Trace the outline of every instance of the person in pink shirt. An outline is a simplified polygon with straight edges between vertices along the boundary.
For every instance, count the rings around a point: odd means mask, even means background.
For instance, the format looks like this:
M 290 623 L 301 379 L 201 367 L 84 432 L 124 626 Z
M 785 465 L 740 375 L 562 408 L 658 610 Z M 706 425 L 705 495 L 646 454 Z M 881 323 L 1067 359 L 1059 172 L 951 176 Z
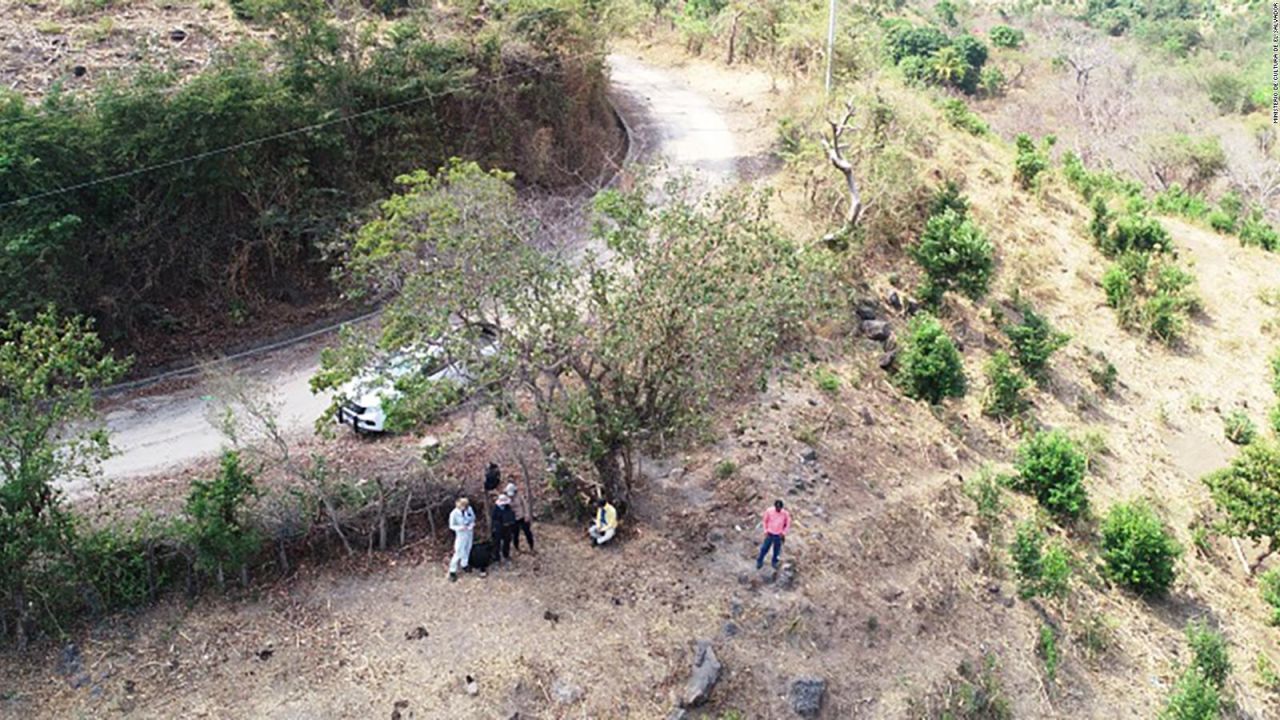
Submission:
M 757 570 L 761 569 L 766 555 L 772 547 L 772 568 L 777 568 L 780 554 L 785 537 L 791 525 L 791 519 L 789 514 L 784 508 L 783 500 L 776 500 L 773 507 L 765 511 L 763 518 L 763 525 L 766 534 L 757 558 Z

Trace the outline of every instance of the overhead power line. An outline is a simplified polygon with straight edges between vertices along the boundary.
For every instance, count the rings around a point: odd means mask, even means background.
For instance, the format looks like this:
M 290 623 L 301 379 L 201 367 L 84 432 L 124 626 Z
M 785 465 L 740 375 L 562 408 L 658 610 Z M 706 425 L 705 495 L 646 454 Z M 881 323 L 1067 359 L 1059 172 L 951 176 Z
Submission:
M 496 75 L 474 83 L 438 92 L 429 92 L 416 98 L 400 101 L 301 127 L 288 130 L 175 159 L 80 182 L 67 186 L 44 191 L 0 203 L 1 209 L 67 193 L 193 162 L 281 139 L 314 131 L 326 127 L 417 104 L 456 93 L 469 88 L 492 83 L 515 76 L 534 72 L 531 68 Z M 573 60 L 582 59 L 589 54 L 584 54 L 566 59 Z

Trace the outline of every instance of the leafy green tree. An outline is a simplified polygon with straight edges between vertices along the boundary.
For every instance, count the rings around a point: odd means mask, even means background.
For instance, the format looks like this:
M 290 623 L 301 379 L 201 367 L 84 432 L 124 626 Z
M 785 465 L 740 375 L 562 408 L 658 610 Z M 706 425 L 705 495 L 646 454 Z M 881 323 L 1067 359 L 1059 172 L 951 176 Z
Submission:
M 1220 720 L 1222 710 L 1222 703 L 1219 691 L 1199 669 L 1194 667 L 1187 670 L 1181 675 L 1174 688 L 1164 709 L 1159 716 L 1159 720 Z
M 1030 385 L 1029 381 L 1018 372 L 1008 354 L 1002 351 L 997 351 L 990 358 L 984 368 L 986 379 L 986 387 L 983 395 L 982 404 L 983 413 L 994 418 L 1009 418 L 1019 415 L 1026 409 L 1027 403 L 1021 393 Z
M 520 410 L 519 417 L 550 457 L 582 459 L 593 466 L 606 495 L 625 499 L 633 472 L 635 449 L 661 434 L 669 438 L 697 428 L 717 400 L 755 386 L 769 358 L 801 337 L 806 322 L 829 309 L 826 253 L 800 247 L 769 220 L 767 196 L 738 193 L 698 202 L 676 183 L 667 187 L 667 202 L 659 209 L 648 202 L 649 185 L 641 181 L 632 191 L 606 191 L 597 197 L 593 244 L 608 253 L 589 251 L 573 256 L 539 249 L 540 229 L 521 210 L 507 176 L 456 161 L 434 174 L 418 172 L 401 179 L 406 190 L 385 203 L 379 217 L 363 227 L 351 252 L 351 286 L 376 285 L 400 290 L 387 309 L 377 349 L 354 338 L 324 357 L 315 387 L 334 387 L 357 372 L 372 353 L 438 342 L 476 378 L 473 386 Z M 465 329 L 491 327 L 498 337 L 496 354 L 482 354 Z
M 980 298 L 987 292 L 994 266 L 994 248 L 983 232 L 966 216 L 950 208 L 929 218 L 919 241 L 911 250 L 912 256 L 925 272 L 926 280 L 922 293 L 930 302 L 938 303 L 946 292 L 954 290 L 974 299 Z
M 1111 508 L 1101 525 L 1101 544 L 1107 574 L 1114 580 L 1142 595 L 1156 595 L 1164 593 L 1173 582 L 1175 575 L 1175 563 L 1183 551 L 1152 509 L 1143 502 L 1117 504 Z
M 1058 543 L 1048 543 L 1045 534 L 1035 521 L 1026 521 L 1018 525 L 1010 550 L 1014 573 L 1018 582 L 1020 596 L 1025 599 L 1034 597 L 1061 598 L 1068 593 L 1071 571 L 1071 562 L 1066 550 Z
M 1199 621 L 1191 621 L 1185 629 L 1188 644 L 1192 651 L 1192 667 L 1198 670 L 1218 689 L 1222 689 L 1232 669 L 1225 638 L 1222 633 Z
M 1030 137 L 1024 134 L 1019 134 L 1015 139 L 1016 154 L 1014 179 L 1023 190 L 1030 190 L 1038 185 L 1039 178 L 1049 167 L 1048 148 L 1054 144 L 1054 136 L 1047 136 L 1043 142 L 1043 147 L 1038 148 Z
M 896 376 L 898 384 L 909 397 L 924 400 L 932 404 L 937 404 L 947 397 L 960 397 L 964 395 L 967 385 L 961 358 L 954 344 L 937 319 L 928 314 L 920 314 L 910 321 L 904 346 L 899 358 L 900 366 Z
M 1087 492 L 1083 483 L 1088 460 L 1068 435 L 1060 429 L 1046 432 L 1038 432 L 1018 448 L 1015 466 L 1018 472 L 1014 487 L 1035 497 L 1041 506 L 1057 517 L 1073 519 L 1082 515 L 1088 507 Z
M 5 615 L 13 618 L 19 645 L 25 646 L 33 598 L 31 594 L 43 568 L 66 560 L 70 553 L 74 531 L 72 514 L 63 502 L 60 482 L 93 478 L 99 462 L 110 454 L 107 432 L 94 421 L 93 389 L 117 380 L 127 366 L 106 354 L 89 320 L 61 317 L 50 307 L 26 321 L 11 312 L 0 330 L 0 557 L 0 597 L 4 598 Z
M 1280 447 L 1275 440 L 1261 438 L 1241 448 L 1228 467 L 1211 473 L 1203 478 L 1219 511 L 1224 515 L 1218 526 L 1224 534 L 1237 537 L 1246 537 L 1256 541 L 1268 540 L 1267 557 L 1277 549 L 1277 538 L 1280 534 Z
M 1025 37 L 1024 32 L 1006 25 L 997 25 L 990 30 L 988 35 L 993 45 L 1002 48 L 1017 48 L 1023 44 Z
M 247 503 L 259 495 L 253 476 L 242 467 L 239 452 L 227 451 L 222 454 L 218 474 L 210 480 L 193 480 L 185 509 L 187 519 L 184 527 L 185 533 L 195 549 L 197 569 L 214 574 L 221 586 L 225 581 L 225 569 L 230 569 L 245 572 L 247 563 L 260 546 L 260 536 L 250 523 L 246 510 Z

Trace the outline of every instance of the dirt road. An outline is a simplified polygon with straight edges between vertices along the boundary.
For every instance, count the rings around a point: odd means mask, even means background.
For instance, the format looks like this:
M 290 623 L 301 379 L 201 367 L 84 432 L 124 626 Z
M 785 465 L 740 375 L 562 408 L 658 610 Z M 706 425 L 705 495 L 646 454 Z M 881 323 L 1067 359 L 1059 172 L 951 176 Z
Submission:
M 737 147 L 725 121 L 708 100 L 669 73 L 627 56 L 614 54 L 609 59 L 616 102 L 632 131 L 638 160 L 664 162 L 670 172 L 690 172 L 700 184 L 713 187 L 732 179 Z M 117 454 L 104 464 L 104 476 L 108 481 L 148 474 L 218 453 L 225 440 L 207 420 L 208 390 L 197 382 L 170 392 L 146 392 L 114 400 L 107 409 L 106 419 Z M 276 405 L 280 422 L 292 433 L 310 433 L 315 420 L 330 403 L 329 397 L 312 395 L 307 382 L 317 368 L 320 341 L 273 351 L 238 364 L 236 369 L 276 390 L 262 401 Z M 82 487 L 70 486 L 65 489 L 74 495 L 86 489 Z

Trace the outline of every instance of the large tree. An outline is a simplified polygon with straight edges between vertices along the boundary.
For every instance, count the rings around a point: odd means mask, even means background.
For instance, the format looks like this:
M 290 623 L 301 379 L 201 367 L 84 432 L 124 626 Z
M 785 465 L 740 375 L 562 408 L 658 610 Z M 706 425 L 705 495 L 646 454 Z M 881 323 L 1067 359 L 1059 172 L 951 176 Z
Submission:
M 433 175 L 421 172 L 402 179 L 407 191 L 384 203 L 382 214 L 362 230 L 348 260 L 354 286 L 396 290 L 376 343 L 353 338 L 327 355 L 316 385 L 330 388 L 356 373 L 374 353 L 438 343 L 477 377 L 473 386 L 499 397 L 555 457 L 577 456 L 595 466 L 602 494 L 626 498 L 634 468 L 634 451 L 657 437 L 675 438 L 700 424 L 714 400 L 757 384 L 770 356 L 798 338 L 807 318 L 821 305 L 825 251 L 801 249 L 767 219 L 767 197 L 732 193 L 716 200 L 694 201 L 679 183 L 664 188 L 662 207 L 648 201 L 653 189 L 642 183 L 632 191 L 606 191 L 597 196 L 591 240 L 571 252 L 552 252 L 537 246 L 542 230 L 523 214 L 507 176 L 458 161 Z M 495 356 L 480 355 L 473 330 L 482 326 L 497 329 L 500 350 Z M 440 408 L 436 403 L 399 403 L 422 411 L 424 421 Z
M 93 389 L 118 378 L 125 366 L 102 352 L 102 344 L 86 320 L 60 317 L 51 308 L 26 321 L 11 313 L 0 329 L 0 595 L 14 615 L 18 645 L 24 645 L 35 576 L 43 566 L 68 557 L 73 529 L 69 511 L 64 507 L 58 482 L 92 477 L 98 462 L 110 454 L 106 430 L 94 423 Z

